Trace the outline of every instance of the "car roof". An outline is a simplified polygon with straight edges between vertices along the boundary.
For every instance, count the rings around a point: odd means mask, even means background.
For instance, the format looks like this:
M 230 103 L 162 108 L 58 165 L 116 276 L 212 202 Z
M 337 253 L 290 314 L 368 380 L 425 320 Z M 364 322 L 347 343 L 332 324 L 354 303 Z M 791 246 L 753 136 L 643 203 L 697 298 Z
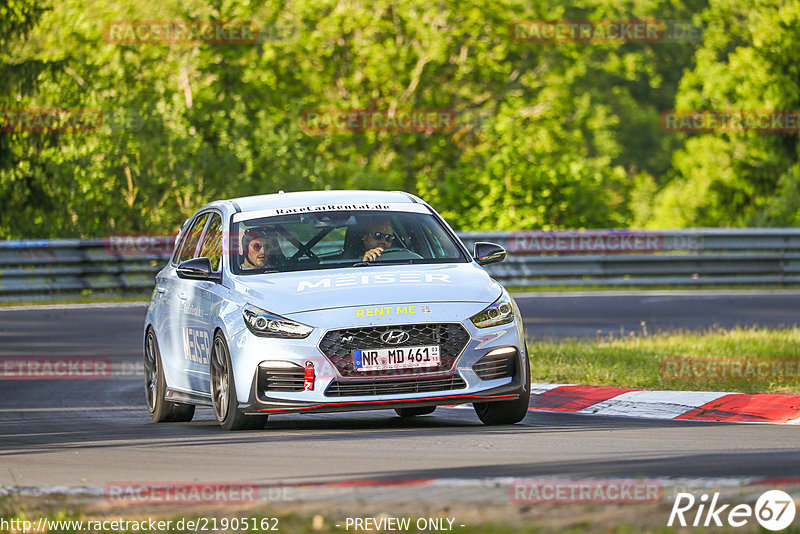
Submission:
M 313 191 L 278 193 L 236 198 L 228 200 L 236 205 L 243 212 L 255 211 L 272 208 L 285 208 L 334 204 L 369 203 L 415 203 L 420 202 L 417 198 L 407 193 L 399 191 L 342 190 L 332 190 L 328 191 Z

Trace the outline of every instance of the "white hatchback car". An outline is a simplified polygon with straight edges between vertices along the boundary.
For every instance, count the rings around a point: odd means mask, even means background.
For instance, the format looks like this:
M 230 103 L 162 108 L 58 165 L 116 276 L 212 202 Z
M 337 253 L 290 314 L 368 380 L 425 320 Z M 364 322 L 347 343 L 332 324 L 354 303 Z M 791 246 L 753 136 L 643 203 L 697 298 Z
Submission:
M 155 422 L 192 420 L 196 404 L 211 406 L 224 429 L 263 428 L 268 414 L 393 409 L 402 417 L 430 414 L 439 405 L 472 403 L 480 420 L 487 424 L 514 424 L 527 415 L 530 391 L 530 372 L 521 316 L 512 298 L 481 266 L 503 260 L 506 252 L 497 244 L 479 243 L 469 252 L 446 222 L 424 201 L 408 193 L 371 191 L 323 191 L 274 194 L 213 202 L 200 209 L 182 226 L 171 261 L 159 272 L 144 326 L 144 365 L 148 408 Z

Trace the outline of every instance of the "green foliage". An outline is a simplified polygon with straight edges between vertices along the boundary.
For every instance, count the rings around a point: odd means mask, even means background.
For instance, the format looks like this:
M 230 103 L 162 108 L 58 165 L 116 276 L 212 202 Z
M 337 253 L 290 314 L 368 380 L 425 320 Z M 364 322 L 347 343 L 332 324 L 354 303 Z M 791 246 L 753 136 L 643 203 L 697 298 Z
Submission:
M 800 224 L 800 175 L 797 133 L 732 132 L 695 135 L 673 157 L 675 177 L 657 196 L 652 218 L 647 222 L 653 227 L 676 226 L 792 226 Z M 696 52 L 696 66 L 682 77 L 676 101 L 676 109 L 759 110 L 800 110 L 800 91 L 797 58 L 800 53 L 800 2 L 793 0 L 759 0 L 748 4 L 729 0 L 713 0 L 700 17 L 706 29 L 703 44 Z
M 104 125 L 96 131 L 38 132 L 0 131 L 0 238 L 94 236 L 123 231 L 169 232 L 201 205 L 211 200 L 280 190 L 373 188 L 401 189 L 422 195 L 461 229 L 509 229 L 750 224 L 793 224 L 798 221 L 800 182 L 795 135 L 747 134 L 684 136 L 659 130 L 659 112 L 675 107 L 797 107 L 797 6 L 739 5 L 730 0 L 650 0 L 634 4 L 620 0 L 549 1 L 541 0 L 437 0 L 302 0 L 270 2 L 109 0 L 89 6 L 81 0 L 0 0 L 0 106 L 4 109 L 78 108 L 103 110 Z M 509 23 L 515 20 L 658 18 L 689 21 L 694 15 L 707 26 L 703 42 L 607 43 L 523 43 L 510 40 Z M 317 135 L 303 131 L 302 112 L 311 109 L 454 109 L 457 127 L 444 132 L 333 132 Z M 110 21 L 254 21 L 264 30 L 258 44 L 145 43 L 124 45 L 106 40 L 103 32 Z

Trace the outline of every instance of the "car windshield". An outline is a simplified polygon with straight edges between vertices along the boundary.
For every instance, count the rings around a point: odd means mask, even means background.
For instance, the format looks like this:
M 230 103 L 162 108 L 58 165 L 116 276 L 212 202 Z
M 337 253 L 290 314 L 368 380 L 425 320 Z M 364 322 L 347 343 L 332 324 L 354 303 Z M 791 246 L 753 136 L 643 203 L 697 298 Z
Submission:
M 253 274 L 393 264 L 424 264 L 465 262 L 469 261 L 450 235 L 433 215 L 414 212 L 386 211 L 324 211 L 318 212 L 262 217 L 235 222 L 232 226 L 230 249 L 232 270 L 237 274 Z

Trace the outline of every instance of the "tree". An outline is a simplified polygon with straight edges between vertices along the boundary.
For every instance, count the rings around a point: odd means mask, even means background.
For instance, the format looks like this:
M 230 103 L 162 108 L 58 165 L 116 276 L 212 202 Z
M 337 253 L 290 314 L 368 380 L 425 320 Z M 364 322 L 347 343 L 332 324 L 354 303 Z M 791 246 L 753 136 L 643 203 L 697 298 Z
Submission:
M 761 133 L 741 131 L 726 133 L 713 132 L 688 136 L 685 147 L 673 156 L 675 178 L 658 194 L 649 224 L 654 227 L 677 226 L 783 226 L 800 224 L 800 167 L 798 163 L 798 133 Z M 700 17 L 706 27 L 703 45 L 696 53 L 696 67 L 682 77 L 676 103 L 677 109 L 767 111 L 800 110 L 800 68 L 796 62 L 800 51 L 800 1 L 761 1 L 741 3 L 730 0 L 713 0 Z

